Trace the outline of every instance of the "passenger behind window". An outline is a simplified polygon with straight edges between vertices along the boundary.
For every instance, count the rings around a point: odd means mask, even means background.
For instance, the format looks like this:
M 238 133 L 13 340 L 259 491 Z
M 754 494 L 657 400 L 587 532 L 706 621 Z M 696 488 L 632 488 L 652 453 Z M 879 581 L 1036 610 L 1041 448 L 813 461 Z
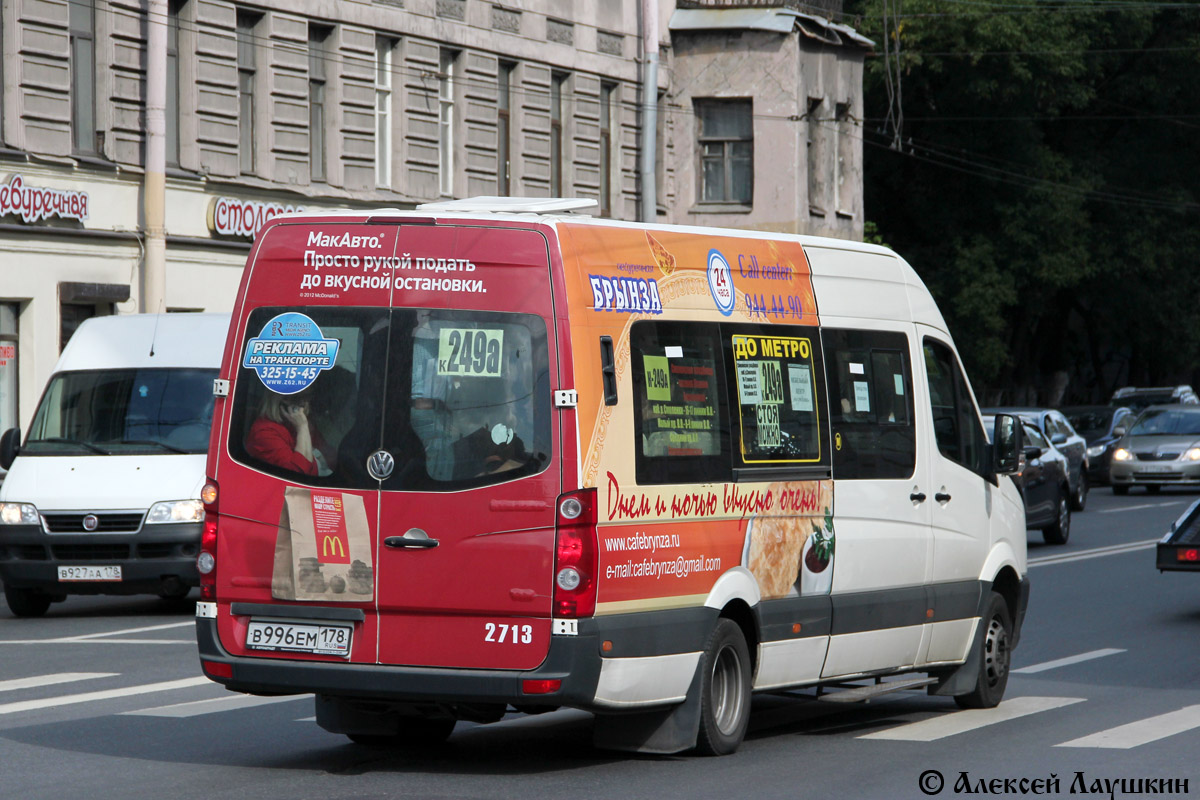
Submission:
M 267 463 L 307 475 L 325 476 L 332 472 L 331 463 L 333 452 L 319 431 L 315 429 L 310 418 L 312 411 L 312 387 L 297 394 L 286 396 L 267 390 L 260 403 L 258 414 L 247 435 L 245 445 L 248 454 Z

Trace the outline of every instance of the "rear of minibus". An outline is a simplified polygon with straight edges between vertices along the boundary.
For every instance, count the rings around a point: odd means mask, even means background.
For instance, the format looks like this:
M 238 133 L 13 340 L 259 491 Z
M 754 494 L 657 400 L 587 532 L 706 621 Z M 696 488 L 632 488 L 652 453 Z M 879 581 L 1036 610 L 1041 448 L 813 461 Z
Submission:
M 243 279 L 220 373 L 228 388 L 218 405 L 209 459 L 198 634 L 204 673 L 234 690 L 261 694 L 316 693 L 319 698 L 433 705 L 452 714 L 481 716 L 514 705 L 582 703 L 593 694 L 599 658 L 581 659 L 586 637 L 553 636 L 594 607 L 594 583 L 585 567 L 577 584 L 554 576 L 595 551 L 591 496 L 574 490 L 577 458 L 574 408 L 553 398 L 571 382 L 561 263 L 553 226 L 487 217 L 439 217 L 398 214 L 277 218 L 260 231 Z

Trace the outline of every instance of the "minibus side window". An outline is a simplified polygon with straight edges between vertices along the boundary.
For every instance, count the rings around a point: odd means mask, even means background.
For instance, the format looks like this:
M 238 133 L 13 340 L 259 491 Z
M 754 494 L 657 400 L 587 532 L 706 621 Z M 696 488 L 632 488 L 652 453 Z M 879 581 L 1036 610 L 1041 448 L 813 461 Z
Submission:
M 943 456 L 982 476 L 987 476 L 987 441 L 962 372 L 952 351 L 943 343 L 927 338 L 924 342 L 924 352 L 933 416 L 934 430 L 939 450 Z
M 737 410 L 733 426 L 735 466 L 740 472 L 744 469 L 820 468 L 827 474 L 829 459 L 826 441 L 821 422 L 825 415 L 820 341 L 816 327 L 747 325 L 722 325 L 722 334 L 731 370 L 727 377 L 731 398 L 731 408 Z
M 832 431 L 834 437 L 833 472 L 834 479 L 903 479 L 911 476 L 915 468 L 915 437 L 912 383 L 907 336 L 899 332 L 823 329 Z
M 636 471 L 638 484 L 717 482 L 730 480 L 729 427 L 717 325 L 706 323 L 683 323 L 639 321 L 631 329 L 631 353 L 634 400 Z

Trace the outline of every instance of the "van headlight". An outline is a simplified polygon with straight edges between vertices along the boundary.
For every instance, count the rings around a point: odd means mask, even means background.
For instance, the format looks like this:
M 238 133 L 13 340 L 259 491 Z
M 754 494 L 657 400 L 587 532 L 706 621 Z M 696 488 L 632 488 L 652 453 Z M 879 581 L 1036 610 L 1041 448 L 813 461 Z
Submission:
M 1114 452 L 1112 457 L 1114 461 L 1129 461 L 1133 459 L 1132 453 L 1124 448 L 1117 448 Z
M 203 522 L 204 516 L 204 510 L 202 502 L 196 499 L 176 501 L 167 501 L 155 503 L 150 509 L 146 518 L 146 524 Z
M 40 525 L 40 516 L 35 506 L 27 503 L 2 502 L 0 506 L 0 524 L 7 525 Z

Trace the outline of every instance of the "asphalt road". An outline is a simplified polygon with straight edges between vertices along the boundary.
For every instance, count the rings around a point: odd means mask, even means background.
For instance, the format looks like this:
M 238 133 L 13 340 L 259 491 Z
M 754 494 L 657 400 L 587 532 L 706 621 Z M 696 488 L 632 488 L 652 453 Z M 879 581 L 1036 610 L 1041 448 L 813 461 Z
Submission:
M 1199 493 L 1134 494 L 1119 498 L 1097 488 L 1064 547 L 1046 546 L 1030 531 L 1031 605 L 1004 704 L 991 711 L 959 711 L 951 700 L 908 691 L 856 706 L 817 702 L 810 691 L 756 697 L 749 736 L 738 754 L 723 758 L 629 756 L 592 749 L 589 714 L 567 710 L 534 717 L 514 715 L 488 727 L 462 723 L 443 747 L 395 752 L 364 749 L 316 727 L 310 698 L 250 698 L 229 693 L 199 675 L 190 611 L 150 598 L 70 598 L 39 620 L 15 619 L 0 600 L 0 798 L 242 799 L 619 797 L 758 798 L 911 798 L 1006 794 L 1130 796 L 1138 779 L 1170 779 L 1176 794 L 1200 793 L 1195 754 L 1200 747 L 1200 576 L 1156 572 L 1153 544 Z

